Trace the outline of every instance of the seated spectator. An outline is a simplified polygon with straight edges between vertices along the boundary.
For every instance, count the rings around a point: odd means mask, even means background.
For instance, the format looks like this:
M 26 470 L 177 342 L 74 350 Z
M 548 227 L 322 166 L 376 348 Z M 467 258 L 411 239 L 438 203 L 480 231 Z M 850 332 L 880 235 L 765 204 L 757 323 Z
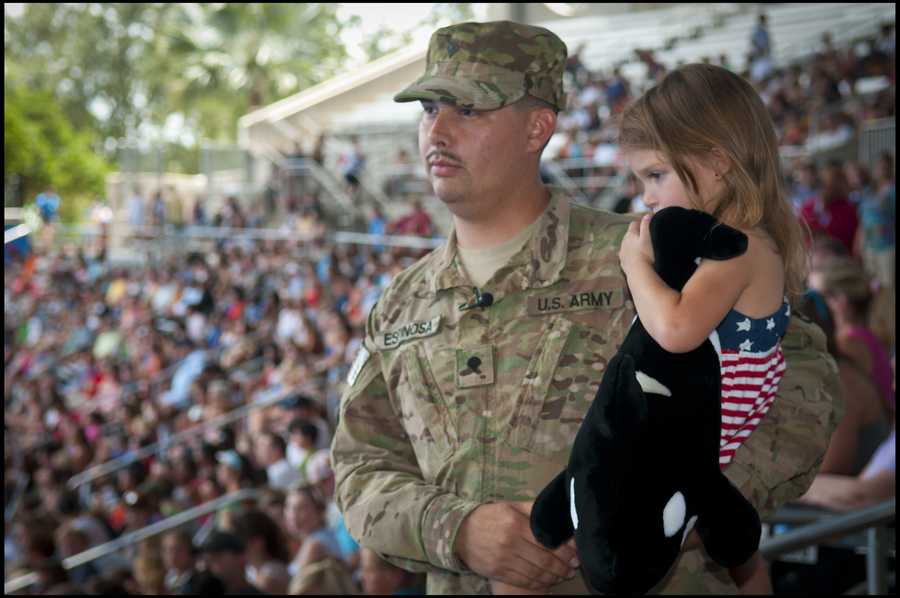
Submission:
M 802 207 L 800 213 L 814 235 L 827 235 L 840 241 L 846 248 L 848 252 L 852 250 L 854 237 L 857 229 L 858 219 L 856 209 L 849 199 L 849 191 L 843 171 L 839 163 L 831 161 L 825 171 L 824 178 L 824 187 L 820 195 L 809 198 Z
M 868 324 L 870 329 L 881 342 L 883 347 L 893 349 L 896 343 L 896 323 L 895 319 L 896 305 L 896 296 L 894 288 L 879 285 L 875 292 L 869 313 Z
M 878 160 L 875 171 L 875 189 L 865 186 L 859 195 L 858 207 L 860 218 L 860 226 L 857 232 L 854 245 L 856 254 L 862 257 L 866 268 L 883 286 L 894 287 L 895 249 L 895 192 L 892 155 L 884 153 Z M 860 169 L 861 181 L 865 182 L 867 177 L 865 170 Z
M 90 548 L 90 540 L 88 535 L 71 522 L 59 529 L 57 542 L 61 558 L 65 559 L 83 552 Z M 79 585 L 83 585 L 100 573 L 96 561 L 89 561 L 67 571 L 70 581 Z
M 835 359 L 838 366 L 842 392 L 844 413 L 833 433 L 819 472 L 823 474 L 857 475 L 871 458 L 880 443 L 884 441 L 890 431 L 890 416 L 883 402 L 880 391 L 866 372 L 840 351 L 835 340 L 834 317 L 824 298 L 816 290 L 808 290 L 804 297 L 796 307 L 796 315 L 813 320 L 825 333 L 829 352 Z
M 256 581 L 254 585 L 261 591 L 267 594 L 276 595 L 284 595 L 288 593 L 289 586 L 291 579 L 286 564 L 279 561 L 269 561 L 261 565 L 256 576 Z
M 821 192 L 821 188 L 817 168 L 813 162 L 805 162 L 794 168 L 793 173 L 793 181 L 789 190 L 789 197 L 796 213 L 800 214 L 803 207 L 811 200 L 819 196 Z
M 295 577 L 303 566 L 321 559 L 326 555 L 340 560 L 340 548 L 334 533 L 327 525 L 326 517 L 327 501 L 313 486 L 300 486 L 292 489 L 288 492 L 285 507 L 285 519 L 286 531 L 299 547 L 289 566 L 289 572 Z
M 296 394 L 278 403 L 278 419 L 282 422 L 281 426 L 288 424 L 298 418 L 312 423 L 319 431 L 315 443 L 315 449 L 329 448 L 331 441 L 331 432 L 323 407 L 317 400 L 301 394 Z M 289 447 L 288 458 L 292 462 L 291 450 Z M 281 427 L 280 431 L 285 429 Z
M 319 430 L 313 423 L 301 418 L 296 418 L 289 424 L 289 441 L 287 451 L 287 457 L 290 464 L 300 472 L 302 476 L 305 476 L 307 462 L 316 449 L 319 434 Z
M 335 558 L 325 556 L 311 562 L 292 578 L 288 590 L 289 595 L 310 595 L 317 596 L 326 595 L 349 596 L 358 594 L 358 589 L 353 582 L 351 573 L 344 564 Z
M 232 518 L 230 529 L 244 544 L 246 561 L 246 579 L 262 591 L 266 591 L 261 584 L 261 574 L 264 568 L 269 566 L 270 584 L 278 581 L 279 564 L 284 571 L 284 589 L 280 593 L 286 592 L 289 579 L 286 567 L 291 558 L 287 542 L 279 525 L 263 511 L 254 508 L 239 512 Z
M 389 230 L 392 234 L 405 235 L 410 235 L 424 237 L 431 237 L 434 233 L 434 228 L 430 214 L 424 208 L 421 199 L 416 198 L 411 201 L 411 212 L 399 218 L 389 225 Z
M 165 571 L 164 585 L 167 592 L 174 593 L 188 582 L 192 575 L 196 573 L 195 549 L 193 545 L 191 536 L 186 529 L 180 528 L 165 533 L 162 538 L 163 548 L 162 552 Z
M 222 595 L 226 593 L 226 586 L 223 580 L 209 571 L 203 570 L 199 570 L 194 572 L 178 590 L 177 595 Z
M 316 452 L 310 459 L 307 470 L 309 483 L 314 485 L 321 495 L 327 499 L 328 504 L 326 514 L 326 519 L 328 526 L 335 534 L 340 550 L 340 555 L 344 562 L 348 564 L 354 571 L 359 565 L 359 546 L 349 533 L 344 522 L 344 519 L 334 500 L 335 480 L 331 464 L 330 450 L 324 449 Z
M 219 530 L 213 530 L 201 546 L 201 551 L 208 571 L 223 581 L 226 594 L 260 595 L 263 594 L 246 579 L 246 547 L 242 540 L 235 534 Z
M 138 546 L 137 555 L 133 564 L 133 575 L 136 585 L 136 593 L 148 595 L 159 595 L 165 592 L 166 569 L 164 563 L 161 548 L 161 540 L 157 535 L 142 541 Z
M 280 529 L 284 529 L 284 507 L 286 499 L 286 492 L 282 490 L 265 487 L 261 489 L 260 497 L 257 500 L 257 508 L 264 512 L 278 525 Z
M 274 488 L 286 489 L 303 479 L 299 468 L 288 461 L 286 457 L 286 450 L 287 446 L 284 440 L 278 433 L 265 433 L 256 438 L 256 461 L 266 469 L 268 485 Z
M 828 474 L 817 475 L 808 491 L 801 498 L 799 502 L 819 506 L 838 511 L 850 511 L 862 509 L 882 502 L 895 496 L 896 433 L 895 420 L 890 435 L 880 446 L 861 473 L 847 476 Z M 895 381 L 895 361 L 892 359 L 892 389 Z
M 867 316 L 872 297 L 870 282 L 857 262 L 849 258 L 838 258 L 828 262 L 810 274 L 810 286 L 823 296 L 834 317 L 836 343 L 839 351 L 847 356 L 875 382 L 886 409 L 894 411 L 894 395 L 891 385 L 890 359 L 887 352 L 867 325 Z

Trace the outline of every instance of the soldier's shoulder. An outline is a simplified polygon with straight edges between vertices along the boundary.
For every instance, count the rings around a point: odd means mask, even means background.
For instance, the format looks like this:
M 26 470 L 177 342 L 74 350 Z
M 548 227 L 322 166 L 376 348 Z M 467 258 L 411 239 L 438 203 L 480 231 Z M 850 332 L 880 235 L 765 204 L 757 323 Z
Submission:
M 634 220 L 635 216 L 631 214 L 621 214 L 603 209 L 591 207 L 581 203 L 571 201 L 570 205 L 572 214 L 571 221 L 572 230 L 584 229 L 589 227 L 593 228 L 597 227 L 615 230 L 626 228 L 630 222 Z
M 595 208 L 572 202 L 571 207 L 569 238 L 570 251 L 579 251 L 587 255 L 597 252 L 606 253 L 613 249 L 617 252 L 629 224 L 634 219 L 633 215 L 622 214 Z

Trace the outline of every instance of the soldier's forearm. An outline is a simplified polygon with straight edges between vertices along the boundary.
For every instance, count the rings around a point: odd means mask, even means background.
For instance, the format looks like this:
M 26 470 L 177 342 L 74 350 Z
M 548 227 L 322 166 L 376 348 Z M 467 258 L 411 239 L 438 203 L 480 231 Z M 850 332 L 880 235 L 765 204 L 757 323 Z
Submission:
M 420 571 L 428 564 L 441 569 L 462 572 L 468 570 L 453 552 L 456 535 L 463 519 L 480 503 L 460 498 L 442 488 L 427 484 L 419 478 L 401 471 L 371 471 L 365 472 L 358 471 L 340 482 L 337 491 L 348 529 L 359 544 L 381 554 L 408 560 L 409 570 Z M 365 488 L 361 493 L 348 492 L 347 488 Z

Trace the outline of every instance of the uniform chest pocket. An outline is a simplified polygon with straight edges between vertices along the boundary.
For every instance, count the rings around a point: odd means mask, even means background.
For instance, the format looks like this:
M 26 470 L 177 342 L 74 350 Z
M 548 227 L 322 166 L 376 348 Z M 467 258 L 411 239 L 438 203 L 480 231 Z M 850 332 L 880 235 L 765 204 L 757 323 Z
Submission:
M 455 430 L 440 391 L 429 373 L 427 363 L 416 344 L 404 349 L 399 360 L 402 366 L 397 388 L 396 397 L 405 429 L 419 461 L 420 466 L 428 478 L 429 471 L 437 471 L 453 450 L 456 442 Z
M 570 449 L 582 421 L 593 399 L 606 366 L 610 350 L 607 340 L 598 332 L 560 316 L 552 316 L 527 368 L 508 434 L 509 444 L 550 458 Z

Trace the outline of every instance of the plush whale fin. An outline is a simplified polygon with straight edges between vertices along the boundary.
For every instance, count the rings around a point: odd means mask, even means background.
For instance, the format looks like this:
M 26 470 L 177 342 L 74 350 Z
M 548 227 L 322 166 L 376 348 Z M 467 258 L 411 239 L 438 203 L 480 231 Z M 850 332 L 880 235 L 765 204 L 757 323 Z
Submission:
M 546 547 L 555 548 L 573 536 L 574 530 L 572 518 L 570 513 L 572 504 L 568 496 L 566 485 L 567 472 L 564 470 L 559 474 L 544 488 L 535 501 L 532 508 L 530 519 L 532 532 L 537 540 Z

